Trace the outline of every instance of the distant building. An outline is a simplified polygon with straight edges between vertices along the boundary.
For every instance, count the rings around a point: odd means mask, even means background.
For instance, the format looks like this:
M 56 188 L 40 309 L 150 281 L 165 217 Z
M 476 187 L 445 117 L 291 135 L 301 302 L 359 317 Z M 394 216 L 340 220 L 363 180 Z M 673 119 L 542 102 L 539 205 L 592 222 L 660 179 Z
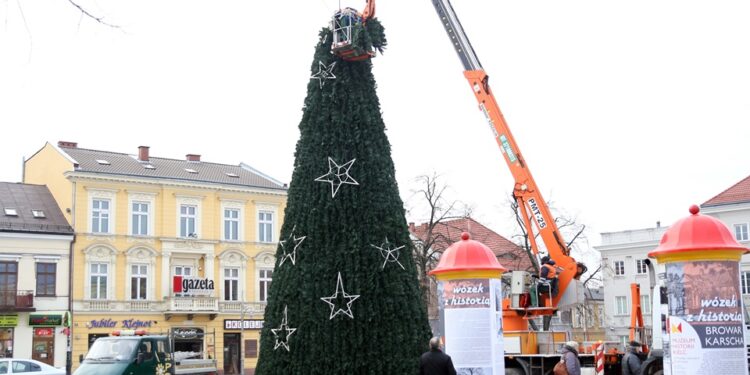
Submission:
M 502 265 L 510 271 L 515 270 L 531 271 L 533 267 L 528 255 L 524 249 L 471 218 L 462 218 L 453 220 L 443 221 L 430 228 L 428 223 L 419 224 L 409 223 L 409 230 L 416 247 L 420 248 L 426 243 L 430 243 L 436 255 L 428 266 L 428 270 L 434 268 L 439 260 L 439 255 L 453 243 L 461 240 L 461 233 L 468 232 L 473 240 L 479 241 L 489 247 Z M 422 282 L 425 288 L 429 288 L 428 299 L 428 312 L 433 328 L 438 316 L 436 282 L 432 276 Z
M 25 182 L 47 185 L 77 234 L 73 252 L 72 301 L 73 317 L 73 368 L 79 366 L 78 355 L 86 352 L 95 339 L 118 329 L 145 329 L 151 332 L 179 332 L 174 342 L 175 350 L 204 358 L 210 356 L 217 360 L 224 374 L 240 374 L 240 356 L 244 355 L 248 370 L 254 368 L 257 360 L 259 332 L 276 258 L 275 254 L 287 199 L 287 186 L 244 164 L 230 165 L 202 161 L 200 155 L 188 154 L 184 160 L 150 156 L 149 147 L 142 146 L 133 154 L 79 148 L 75 142 L 60 142 L 56 145 L 48 143 L 24 163 Z M 243 310 L 246 328 L 241 338 L 240 320 Z
M 71 244 L 74 239 L 74 233 L 46 186 L 0 182 L 0 253 L 0 357 L 11 358 L 32 358 L 56 367 L 66 368 L 67 329 L 70 325 L 69 302 L 70 291 L 69 274 Z

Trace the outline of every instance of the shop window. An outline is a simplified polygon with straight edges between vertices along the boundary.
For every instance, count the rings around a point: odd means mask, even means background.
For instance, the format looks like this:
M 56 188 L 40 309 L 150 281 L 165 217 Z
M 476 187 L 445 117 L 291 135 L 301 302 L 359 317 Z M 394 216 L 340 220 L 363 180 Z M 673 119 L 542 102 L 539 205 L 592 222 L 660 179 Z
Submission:
M 0 357 L 5 358 L 13 358 L 14 338 L 14 328 L 0 328 Z
M 55 296 L 56 288 L 56 263 L 36 263 L 36 296 Z

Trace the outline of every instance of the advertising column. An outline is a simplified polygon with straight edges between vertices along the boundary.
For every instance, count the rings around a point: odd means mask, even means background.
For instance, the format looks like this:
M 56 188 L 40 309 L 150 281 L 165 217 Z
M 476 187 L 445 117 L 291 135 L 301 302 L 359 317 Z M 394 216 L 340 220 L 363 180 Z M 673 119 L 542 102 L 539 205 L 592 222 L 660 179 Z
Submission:
M 737 242 L 723 223 L 716 219 L 700 215 L 698 206 L 692 206 L 690 210 L 692 215 L 675 223 L 664 235 L 659 246 L 649 254 L 665 265 L 665 275 L 668 300 L 667 319 L 664 340 L 664 373 L 678 375 L 705 374 L 748 375 L 747 356 L 744 340 L 744 319 L 739 277 L 739 260 L 748 250 Z
M 481 243 L 471 240 L 468 233 L 462 233 L 462 241 L 454 244 L 444 252 L 438 265 L 430 274 L 438 278 L 438 294 L 442 331 L 444 335 L 445 351 L 451 358 L 458 373 L 469 373 L 503 375 L 505 373 L 502 328 L 502 293 L 500 277 L 505 270 L 498 262 L 491 250 Z

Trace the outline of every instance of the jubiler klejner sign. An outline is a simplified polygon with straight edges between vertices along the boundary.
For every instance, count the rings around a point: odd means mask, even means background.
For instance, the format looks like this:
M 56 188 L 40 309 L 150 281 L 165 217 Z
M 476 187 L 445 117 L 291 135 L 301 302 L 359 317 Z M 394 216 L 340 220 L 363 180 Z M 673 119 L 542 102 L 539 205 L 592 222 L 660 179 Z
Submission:
M 173 293 L 181 293 L 185 295 L 210 295 L 214 290 L 214 281 L 209 279 L 185 278 L 182 276 L 173 276 Z

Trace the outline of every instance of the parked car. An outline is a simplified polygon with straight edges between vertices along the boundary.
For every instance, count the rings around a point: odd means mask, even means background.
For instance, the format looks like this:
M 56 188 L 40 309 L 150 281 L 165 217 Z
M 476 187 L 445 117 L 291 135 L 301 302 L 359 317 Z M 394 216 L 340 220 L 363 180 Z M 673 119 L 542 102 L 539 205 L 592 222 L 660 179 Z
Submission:
M 27 373 L 35 375 L 65 375 L 65 370 L 56 368 L 41 362 L 31 359 L 0 358 L 0 374 L 16 374 Z

